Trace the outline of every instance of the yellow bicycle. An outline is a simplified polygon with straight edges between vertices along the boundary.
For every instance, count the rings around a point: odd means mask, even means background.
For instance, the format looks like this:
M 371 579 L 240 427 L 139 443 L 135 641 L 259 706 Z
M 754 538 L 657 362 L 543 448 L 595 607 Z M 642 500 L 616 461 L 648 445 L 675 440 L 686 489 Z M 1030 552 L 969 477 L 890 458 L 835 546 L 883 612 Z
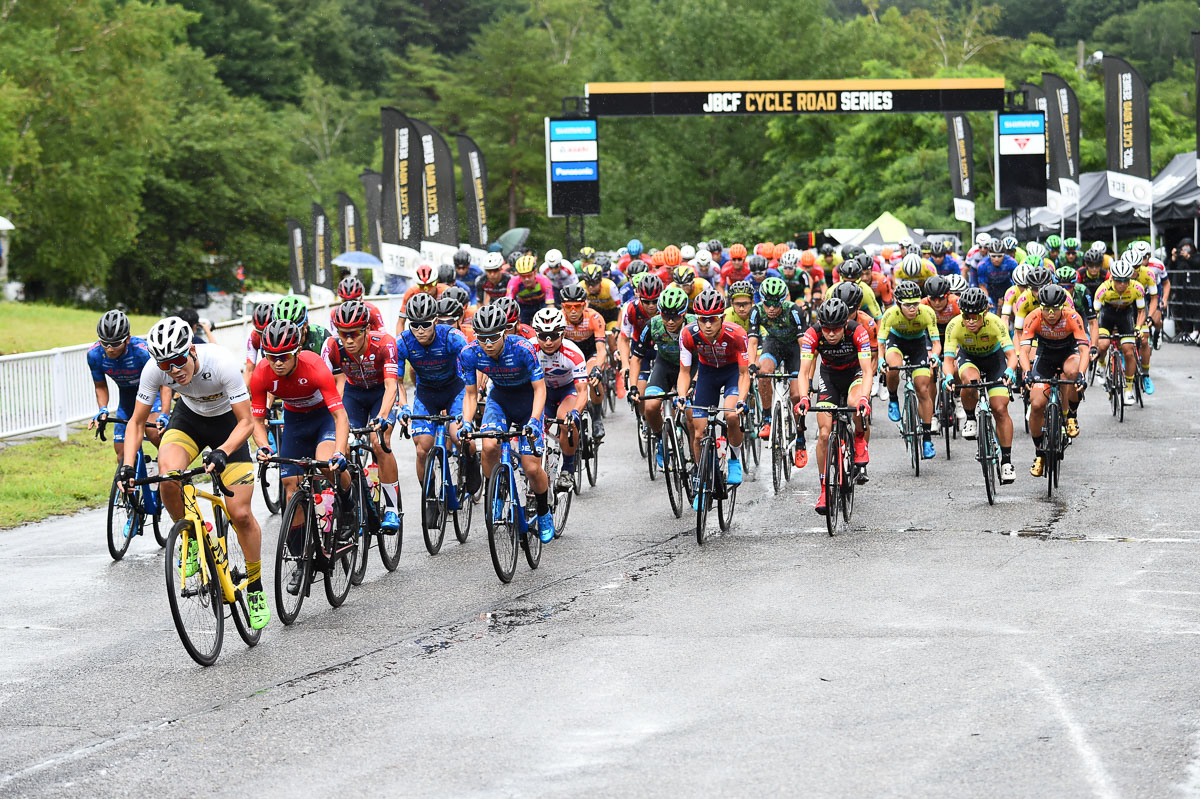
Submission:
M 262 631 L 251 628 L 246 595 L 248 580 L 247 565 L 236 534 L 229 535 L 231 524 L 224 499 L 217 494 L 201 490 L 192 484 L 191 479 L 206 473 L 203 466 L 132 481 L 135 486 L 172 480 L 181 483 L 185 517 L 174 524 L 167 537 L 165 567 L 167 592 L 175 627 L 188 654 L 198 663 L 207 667 L 216 662 L 222 647 L 226 606 L 243 641 L 251 648 L 258 643 Z M 234 495 L 221 482 L 218 473 L 210 474 L 214 490 L 225 496 Z M 211 525 L 203 519 L 199 504 L 201 498 L 211 504 L 213 521 Z

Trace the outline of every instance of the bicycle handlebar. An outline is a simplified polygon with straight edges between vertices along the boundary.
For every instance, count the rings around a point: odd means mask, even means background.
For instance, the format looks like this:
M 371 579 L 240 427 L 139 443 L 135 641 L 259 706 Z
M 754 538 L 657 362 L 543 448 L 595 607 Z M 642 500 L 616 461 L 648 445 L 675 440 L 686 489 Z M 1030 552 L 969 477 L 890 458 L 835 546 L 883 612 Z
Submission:
M 107 437 L 104 432 L 105 427 L 109 425 L 128 425 L 128 420 L 115 419 L 106 417 L 95 421 L 97 427 L 93 438 L 98 438 L 102 441 L 108 441 Z M 144 427 L 148 430 L 159 430 L 158 424 L 152 422 L 145 422 Z
M 382 432 L 372 424 L 367 426 L 359 428 L 352 428 L 348 431 L 351 436 L 367 437 L 368 441 L 371 433 Z M 388 445 L 385 437 L 381 433 L 380 438 L 381 447 L 385 453 L 390 453 L 391 449 Z
M 761 378 L 782 379 L 798 379 L 798 372 L 759 372 L 757 376 Z
M 130 481 L 130 485 L 136 487 L 144 485 L 156 484 L 168 481 L 176 481 L 180 482 L 189 481 L 194 477 L 207 474 L 212 478 L 215 488 L 226 497 L 233 497 L 234 493 L 224 485 L 218 472 L 207 472 L 207 466 L 200 466 L 191 469 L 180 471 L 175 471 Z

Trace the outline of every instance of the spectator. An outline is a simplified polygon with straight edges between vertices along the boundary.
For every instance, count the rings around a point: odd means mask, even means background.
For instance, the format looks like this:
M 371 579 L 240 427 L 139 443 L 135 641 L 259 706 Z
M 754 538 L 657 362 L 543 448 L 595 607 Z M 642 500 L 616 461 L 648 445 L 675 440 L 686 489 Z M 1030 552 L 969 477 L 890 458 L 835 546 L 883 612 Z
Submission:
M 1195 338 L 1200 327 L 1200 254 L 1196 250 L 1194 243 L 1191 238 L 1183 238 L 1171 252 L 1171 257 L 1167 267 L 1173 290 L 1172 314 L 1176 320 L 1176 335 L 1188 335 Z
M 209 343 L 213 341 L 213 337 L 211 325 L 207 319 L 203 319 L 199 317 L 197 311 L 193 308 L 184 308 L 177 315 L 191 326 L 193 331 L 193 344 Z

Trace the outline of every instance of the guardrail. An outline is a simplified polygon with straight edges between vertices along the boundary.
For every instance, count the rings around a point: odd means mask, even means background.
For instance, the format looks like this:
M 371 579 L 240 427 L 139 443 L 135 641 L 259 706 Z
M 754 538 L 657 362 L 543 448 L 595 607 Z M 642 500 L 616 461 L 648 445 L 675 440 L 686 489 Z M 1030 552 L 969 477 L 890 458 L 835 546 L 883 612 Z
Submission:
M 86 343 L 70 347 L 0 356 L 0 439 L 57 428 L 59 440 L 66 441 L 68 425 L 89 419 L 97 411 L 94 388 L 85 355 L 92 344 Z M 251 318 L 246 316 L 216 325 L 213 329 L 213 343 L 222 345 L 241 357 L 251 328 Z M 379 306 L 389 330 L 394 330 L 398 318 L 401 296 L 380 295 L 366 298 Z M 311 321 L 328 327 L 331 303 L 310 306 L 309 312 Z M 116 410 L 118 396 L 116 385 L 109 379 L 110 410 Z

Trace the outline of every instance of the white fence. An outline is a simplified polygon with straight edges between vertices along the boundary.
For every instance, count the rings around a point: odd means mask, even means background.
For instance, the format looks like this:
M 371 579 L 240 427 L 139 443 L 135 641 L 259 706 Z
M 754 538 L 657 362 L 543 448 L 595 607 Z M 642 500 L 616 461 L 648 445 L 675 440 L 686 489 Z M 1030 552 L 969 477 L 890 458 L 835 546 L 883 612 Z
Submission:
M 95 391 L 86 359 L 89 344 L 28 353 L 0 356 L 0 439 L 57 428 L 60 440 L 66 440 L 68 425 L 88 419 L 96 413 Z M 251 328 L 250 317 L 244 317 L 214 326 L 214 343 L 221 344 L 240 356 Z M 369 297 L 381 310 L 389 331 L 394 330 L 399 314 L 400 296 L 386 295 Z M 331 304 L 310 306 L 310 320 L 327 327 Z M 110 409 L 116 409 L 118 396 L 115 384 L 109 379 Z

